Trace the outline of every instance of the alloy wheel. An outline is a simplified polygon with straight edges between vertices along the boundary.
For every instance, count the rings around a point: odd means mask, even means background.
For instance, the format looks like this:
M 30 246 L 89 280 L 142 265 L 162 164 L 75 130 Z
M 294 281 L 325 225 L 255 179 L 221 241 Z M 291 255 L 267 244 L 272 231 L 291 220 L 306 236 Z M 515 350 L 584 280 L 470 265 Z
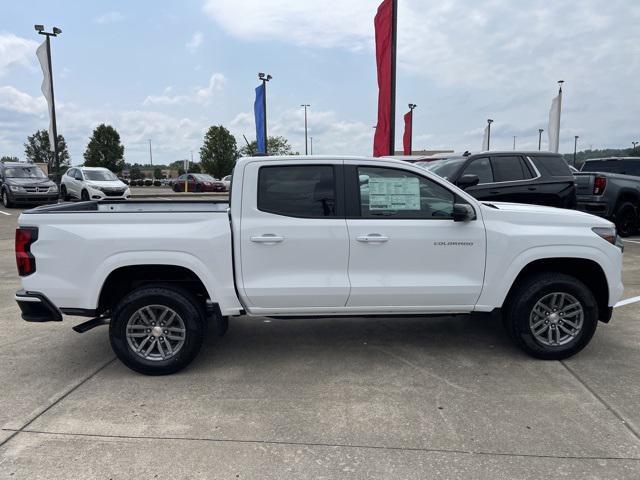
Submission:
M 565 292 L 554 292 L 544 296 L 537 301 L 530 314 L 529 321 L 529 327 L 536 340 L 540 343 L 547 346 L 559 346 L 568 344 L 575 339 L 582 329 L 584 318 L 584 310 L 582 304 L 572 295 Z
M 186 330 L 184 321 L 176 311 L 164 305 L 147 305 L 137 310 L 129 319 L 126 326 L 126 337 L 130 348 L 137 355 L 147 360 L 154 361 L 162 361 L 171 358 L 177 354 L 183 346 L 186 338 Z

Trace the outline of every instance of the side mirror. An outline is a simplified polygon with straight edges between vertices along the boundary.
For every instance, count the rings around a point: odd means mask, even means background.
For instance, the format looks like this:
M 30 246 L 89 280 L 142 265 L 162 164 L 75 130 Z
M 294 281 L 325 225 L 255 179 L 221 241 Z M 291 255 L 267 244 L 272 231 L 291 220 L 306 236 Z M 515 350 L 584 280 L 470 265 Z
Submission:
M 474 209 L 471 205 L 467 204 L 458 203 L 454 203 L 453 208 L 453 212 L 452 217 L 455 222 L 468 221 L 473 220 L 476 218 Z
M 479 178 L 477 175 L 471 174 L 465 174 L 460 177 L 456 183 L 458 187 L 464 190 L 464 189 L 477 185 L 479 182 Z

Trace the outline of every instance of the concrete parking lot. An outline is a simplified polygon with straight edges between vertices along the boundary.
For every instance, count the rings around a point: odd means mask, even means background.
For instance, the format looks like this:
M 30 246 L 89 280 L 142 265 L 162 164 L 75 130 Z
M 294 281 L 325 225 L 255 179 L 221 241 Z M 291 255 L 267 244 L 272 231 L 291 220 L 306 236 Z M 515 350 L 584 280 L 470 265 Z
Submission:
M 232 319 L 226 337 L 209 336 L 198 359 L 182 373 L 166 377 L 147 377 L 134 373 L 113 358 L 104 326 L 79 335 L 70 328 L 84 319 L 68 317 L 62 323 L 30 324 L 22 321 L 12 295 L 19 287 L 13 252 L 14 231 L 19 210 L 0 211 L 0 479 L 71 478 L 475 478 L 498 479 L 560 478 L 583 479 L 640 479 L 640 341 L 639 302 L 616 308 L 610 325 L 600 324 L 594 339 L 584 351 L 567 361 L 540 361 L 529 358 L 508 342 L 499 321 L 479 317 L 300 320 Z M 640 240 L 625 241 L 625 298 L 640 295 Z

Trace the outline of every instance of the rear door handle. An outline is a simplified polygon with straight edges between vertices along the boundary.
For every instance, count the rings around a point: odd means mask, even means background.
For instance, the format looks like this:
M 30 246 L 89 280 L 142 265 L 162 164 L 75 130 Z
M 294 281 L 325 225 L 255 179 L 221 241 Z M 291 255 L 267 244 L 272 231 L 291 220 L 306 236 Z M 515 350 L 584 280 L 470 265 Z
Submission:
M 257 243 L 279 243 L 284 241 L 284 237 L 273 234 L 264 234 L 261 236 L 254 236 L 250 237 L 250 241 Z
M 383 243 L 388 241 L 389 237 L 381 235 L 382 234 L 373 233 L 372 234 L 362 235 L 356 237 L 356 240 L 360 242 L 367 243 Z

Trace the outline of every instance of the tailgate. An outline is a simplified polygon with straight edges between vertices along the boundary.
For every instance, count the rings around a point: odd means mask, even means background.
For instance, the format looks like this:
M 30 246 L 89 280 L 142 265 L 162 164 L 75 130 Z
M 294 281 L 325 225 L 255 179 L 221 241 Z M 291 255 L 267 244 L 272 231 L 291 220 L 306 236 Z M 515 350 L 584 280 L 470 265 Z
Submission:
M 593 195 L 593 188 L 594 184 L 595 174 L 586 172 L 584 173 L 575 173 L 574 175 L 576 183 L 577 191 L 576 190 L 577 195 Z

